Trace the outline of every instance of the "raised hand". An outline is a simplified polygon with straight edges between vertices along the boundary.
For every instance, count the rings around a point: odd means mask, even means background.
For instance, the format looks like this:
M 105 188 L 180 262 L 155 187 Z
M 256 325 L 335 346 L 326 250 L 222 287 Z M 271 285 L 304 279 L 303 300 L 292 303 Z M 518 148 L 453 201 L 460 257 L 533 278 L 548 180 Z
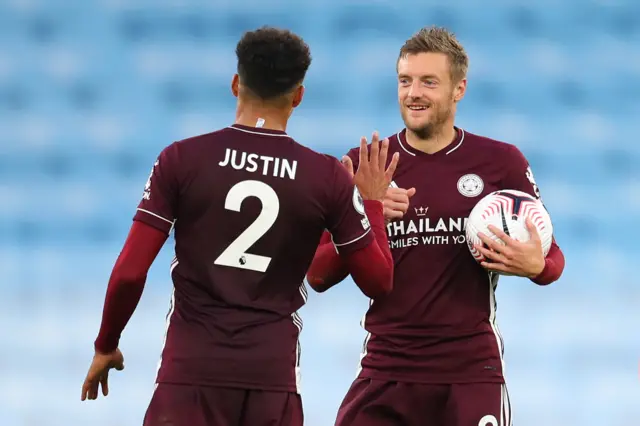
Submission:
M 354 176 L 354 181 L 363 200 L 377 200 L 383 202 L 397 166 L 400 155 L 396 152 L 393 156 L 389 166 L 385 169 L 388 154 L 389 140 L 385 138 L 380 144 L 378 132 L 373 133 L 370 149 L 368 146 L 366 137 L 361 137 L 358 169 Z M 349 168 L 347 163 L 345 167 Z
M 482 233 L 478 233 L 478 236 L 486 246 L 478 245 L 474 246 L 489 260 L 481 263 L 481 265 L 488 270 L 506 274 L 524 277 L 533 278 L 537 276 L 544 270 L 545 264 L 541 241 L 535 225 L 527 218 L 525 223 L 530 235 L 530 239 L 526 242 L 520 242 L 510 237 L 503 231 L 491 225 L 488 227 L 491 232 L 502 241 L 502 243 L 493 239 Z

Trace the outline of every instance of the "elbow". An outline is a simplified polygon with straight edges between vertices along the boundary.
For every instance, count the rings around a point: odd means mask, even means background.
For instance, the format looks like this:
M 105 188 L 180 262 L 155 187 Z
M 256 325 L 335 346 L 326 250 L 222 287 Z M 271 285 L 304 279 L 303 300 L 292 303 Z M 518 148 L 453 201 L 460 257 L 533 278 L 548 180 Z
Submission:
M 126 288 L 132 286 L 144 286 L 147 278 L 147 273 L 142 272 L 138 271 L 114 271 L 110 281 L 115 284 L 117 288 Z
M 565 265 L 564 258 L 561 254 L 557 260 L 557 261 L 548 258 L 545 263 L 545 267 L 541 274 L 531 279 L 535 284 L 542 286 L 547 286 L 559 280 L 562 275 Z
M 360 287 L 364 295 L 371 299 L 377 299 L 386 296 L 392 292 L 393 288 L 393 273 L 387 275 L 383 275 L 381 280 L 377 284 L 376 286 L 368 287 Z
M 309 285 L 314 291 L 318 293 L 322 293 L 328 290 L 331 286 L 327 284 L 325 280 L 321 277 L 316 276 L 308 274 L 306 277 L 307 281 Z
M 390 287 L 382 287 L 374 289 L 368 290 L 363 290 L 363 294 L 367 297 L 374 300 L 384 297 L 391 293 L 392 287 L 388 286 Z

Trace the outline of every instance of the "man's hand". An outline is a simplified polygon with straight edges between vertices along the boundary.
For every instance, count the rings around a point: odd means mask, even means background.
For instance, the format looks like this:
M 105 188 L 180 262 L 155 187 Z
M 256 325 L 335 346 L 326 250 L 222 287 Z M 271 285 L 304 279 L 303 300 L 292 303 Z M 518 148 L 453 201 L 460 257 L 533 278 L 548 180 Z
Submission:
M 387 191 L 383 202 L 384 208 L 384 215 L 386 224 L 387 224 L 394 220 L 401 219 L 406 213 L 409 207 L 410 199 L 416 192 L 415 188 L 406 189 L 389 187 Z
M 527 217 L 526 226 L 531 238 L 526 242 L 520 242 L 515 240 L 499 229 L 491 225 L 488 227 L 490 231 L 504 243 L 504 244 L 494 240 L 482 233 L 478 233 L 478 236 L 486 246 L 478 245 L 474 246 L 488 259 L 480 264 L 488 270 L 500 273 L 530 278 L 536 277 L 544 270 L 545 264 L 541 241 L 536 228 Z
M 119 349 L 107 354 L 96 352 L 86 378 L 82 387 L 81 401 L 85 401 L 86 399 L 95 400 L 98 396 L 98 389 L 101 384 L 103 396 L 107 396 L 109 391 L 108 384 L 108 376 L 110 368 L 119 371 L 124 370 L 124 360 L 123 355 Z
M 342 160 L 343 164 L 349 173 L 353 176 L 353 180 L 356 185 L 363 200 L 377 200 L 383 202 L 399 160 L 399 154 L 396 152 L 393 156 L 388 167 L 385 169 L 387 159 L 389 143 L 388 139 L 384 139 L 380 144 L 378 132 L 373 133 L 370 149 L 369 149 L 366 137 L 362 137 L 360 142 L 359 161 L 357 173 L 353 174 L 353 165 L 352 161 L 348 156 L 344 156 Z

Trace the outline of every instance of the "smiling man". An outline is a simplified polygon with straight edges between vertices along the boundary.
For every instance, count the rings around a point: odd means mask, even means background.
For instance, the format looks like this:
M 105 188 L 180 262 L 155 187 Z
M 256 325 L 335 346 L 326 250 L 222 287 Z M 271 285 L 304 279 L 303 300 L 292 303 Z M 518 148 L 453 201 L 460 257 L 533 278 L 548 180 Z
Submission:
M 507 245 L 497 245 L 483 237 L 491 250 L 479 248 L 492 262 L 481 265 L 474 260 L 467 247 L 464 234 L 465 221 L 472 209 L 483 196 L 500 189 L 521 190 L 539 198 L 539 192 L 527 160 L 515 146 L 469 133 L 454 124 L 457 106 L 466 93 L 468 58 L 462 46 L 449 31 L 439 28 L 425 28 L 409 39 L 401 49 L 397 64 L 399 105 L 405 128 L 390 138 L 389 152 L 400 153 L 399 165 L 385 201 L 385 216 L 389 241 L 394 259 L 394 287 L 390 294 L 373 301 L 362 323 L 368 334 L 364 345 L 359 372 L 338 413 L 337 426 L 511 426 L 510 406 L 503 375 L 503 344 L 496 322 L 495 290 L 500 272 L 528 278 L 539 285 L 549 284 L 558 279 L 564 267 L 564 256 L 555 242 L 545 259 L 539 239 L 533 238 L 528 243 L 519 243 L 494 230 Z M 323 291 L 345 278 L 347 271 L 328 238 L 323 238 L 307 276 L 312 288 Z M 353 149 L 342 160 L 349 171 L 356 169 L 360 151 Z

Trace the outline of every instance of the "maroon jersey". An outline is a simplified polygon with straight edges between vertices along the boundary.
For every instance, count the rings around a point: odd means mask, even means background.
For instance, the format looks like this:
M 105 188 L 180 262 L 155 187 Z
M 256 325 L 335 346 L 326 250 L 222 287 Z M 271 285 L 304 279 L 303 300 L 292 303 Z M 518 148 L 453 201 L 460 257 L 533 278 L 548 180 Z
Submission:
M 515 146 L 468 133 L 457 128 L 457 137 L 449 146 L 434 154 L 428 154 L 414 149 L 406 142 L 404 130 L 390 138 L 389 154 L 399 152 L 401 157 L 392 183 L 402 188 L 416 188 L 409 210 L 403 219 L 388 224 L 388 237 L 395 264 L 394 287 L 390 294 L 373 302 L 363 320 L 363 326 L 368 332 L 362 357 L 360 376 L 383 380 L 430 383 L 503 382 L 502 341 L 496 322 L 496 308 L 495 293 L 498 275 L 489 273 L 473 259 L 466 244 L 464 230 L 467 218 L 475 204 L 485 195 L 500 188 L 520 190 L 539 197 L 539 193 L 527 161 Z M 353 149 L 348 153 L 357 168 L 358 149 Z
M 352 180 L 337 159 L 317 153 L 297 143 L 283 132 L 236 125 L 216 132 L 177 142 L 164 149 L 154 165 L 135 218 L 167 232 L 175 228 L 175 258 L 170 267 L 174 285 L 165 344 L 158 376 L 158 383 L 179 383 L 297 392 L 300 350 L 298 338 L 303 322 L 296 312 L 306 301 L 306 291 L 303 280 L 324 229 L 329 230 L 338 249 L 346 253 L 363 247 L 373 240 L 368 221 L 358 202 L 354 202 Z

